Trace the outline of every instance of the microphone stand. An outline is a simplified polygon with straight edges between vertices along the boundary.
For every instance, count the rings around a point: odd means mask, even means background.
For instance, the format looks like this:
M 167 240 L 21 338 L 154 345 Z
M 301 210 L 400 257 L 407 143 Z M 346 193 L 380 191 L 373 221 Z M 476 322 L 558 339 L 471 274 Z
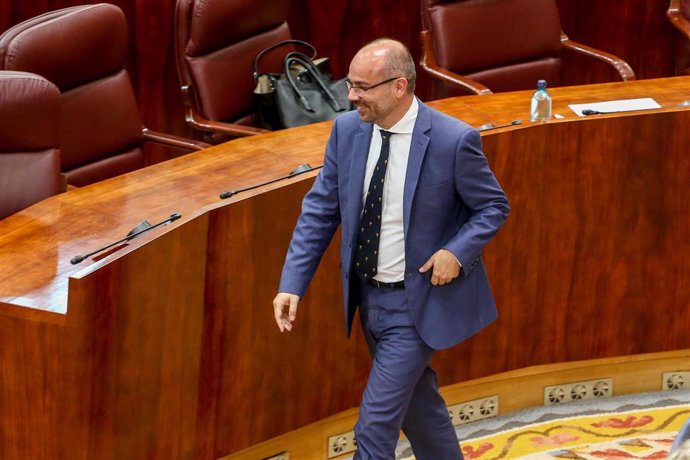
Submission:
M 590 109 L 584 109 L 580 112 L 585 116 L 594 115 L 604 114 L 617 113 L 621 111 L 612 111 L 606 112 Z
M 162 221 L 154 225 L 150 225 L 146 220 L 140 224 L 124 238 L 100 248 L 88 254 L 76 256 L 71 259 L 71 264 L 74 265 L 81 263 L 85 259 L 119 244 L 130 240 L 138 236 L 143 233 L 158 227 L 172 222 L 180 218 L 181 216 L 180 212 L 172 213 L 169 218 Z
M 243 188 L 234 190 L 226 191 L 220 194 L 220 199 L 226 199 L 231 197 L 238 193 L 258 188 L 262 186 L 277 182 L 285 179 L 297 176 L 304 173 L 309 172 L 322 167 L 323 166 L 312 167 L 308 164 L 304 163 L 299 166 L 287 175 L 283 176 L 260 183 Z
M 496 129 L 508 127 L 518 125 L 522 123 L 522 121 L 520 120 L 514 120 L 510 122 L 511 123 L 500 125 L 493 125 L 493 123 L 485 124 L 475 129 L 480 132 Z

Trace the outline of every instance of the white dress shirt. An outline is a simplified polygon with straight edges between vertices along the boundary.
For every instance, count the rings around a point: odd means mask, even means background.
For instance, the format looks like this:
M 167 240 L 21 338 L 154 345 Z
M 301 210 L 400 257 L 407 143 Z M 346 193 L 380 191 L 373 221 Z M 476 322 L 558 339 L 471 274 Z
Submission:
M 383 198 L 383 208 L 378 259 L 377 274 L 374 279 L 383 282 L 395 282 L 403 280 L 405 269 L 405 250 L 403 216 L 403 193 L 413 129 L 416 121 L 419 106 L 417 99 L 413 98 L 412 104 L 400 121 L 386 131 L 391 132 L 389 160 L 384 183 Z M 366 199 L 366 195 L 381 148 L 381 136 L 379 132 L 382 128 L 375 124 L 368 156 L 362 198 L 363 206 Z

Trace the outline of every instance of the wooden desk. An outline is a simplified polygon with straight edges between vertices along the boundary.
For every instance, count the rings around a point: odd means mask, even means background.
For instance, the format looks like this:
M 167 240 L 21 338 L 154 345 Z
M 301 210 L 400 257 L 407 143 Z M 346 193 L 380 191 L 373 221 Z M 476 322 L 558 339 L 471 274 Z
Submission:
M 553 88 L 547 88 L 553 99 L 553 113 L 561 115 L 566 118 L 572 118 L 578 116 L 567 106 L 573 104 L 606 101 L 620 99 L 630 99 L 652 97 L 664 108 L 670 108 L 690 99 L 690 81 L 685 77 L 675 77 L 663 79 L 643 80 L 635 82 L 616 82 L 603 84 Z M 533 90 L 491 94 L 490 98 L 483 96 L 471 96 L 454 98 L 431 102 L 429 105 L 466 121 L 476 127 L 486 123 L 493 123 L 497 125 L 507 124 L 514 120 L 519 120 L 529 125 L 530 113 L 530 100 Z
M 302 162 L 320 166 L 330 126 L 329 122 L 235 141 L 49 199 L 0 222 L 0 443 L 5 458 L 99 458 L 191 458 L 214 459 L 357 405 L 370 363 L 359 328 L 349 342 L 344 336 L 336 249 L 330 248 L 301 307 L 295 332 L 280 335 L 272 319 L 271 301 L 302 197 L 316 173 L 311 173 L 219 201 L 218 194 L 286 174 Z M 499 320 L 474 338 L 435 357 L 441 385 L 537 364 L 689 348 L 690 292 L 688 191 L 690 110 L 678 109 L 567 119 L 539 125 L 526 124 L 484 133 L 485 152 L 511 201 L 512 213 L 507 224 L 486 250 L 485 259 L 500 312 Z M 690 77 L 559 89 L 553 91 L 555 111 L 563 113 L 562 104 L 650 96 L 669 106 L 687 99 Z M 527 92 L 434 101 L 433 106 L 478 125 L 527 118 Z M 69 259 L 121 238 L 140 221 L 158 222 L 177 210 L 183 214 L 179 221 L 141 236 L 105 258 L 72 266 Z

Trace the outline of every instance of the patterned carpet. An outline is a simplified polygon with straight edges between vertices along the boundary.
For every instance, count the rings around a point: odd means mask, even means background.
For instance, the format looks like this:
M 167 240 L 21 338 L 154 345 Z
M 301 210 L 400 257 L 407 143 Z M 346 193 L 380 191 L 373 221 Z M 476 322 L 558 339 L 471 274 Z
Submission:
M 690 390 L 676 390 L 668 392 L 639 394 L 552 406 L 546 406 L 459 426 L 457 430 L 465 460 L 506 460 L 569 459 L 595 460 L 665 459 L 673 442 L 675 435 L 690 416 Z M 411 460 L 415 458 L 407 440 L 400 440 L 396 456 L 398 460 Z

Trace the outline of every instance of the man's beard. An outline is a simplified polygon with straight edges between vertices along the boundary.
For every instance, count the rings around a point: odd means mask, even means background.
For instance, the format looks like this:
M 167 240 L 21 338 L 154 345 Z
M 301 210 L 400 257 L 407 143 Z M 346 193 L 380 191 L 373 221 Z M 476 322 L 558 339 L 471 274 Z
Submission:
M 356 103 L 355 106 L 362 121 L 372 123 L 374 122 L 371 109 L 368 105 L 360 103 Z

